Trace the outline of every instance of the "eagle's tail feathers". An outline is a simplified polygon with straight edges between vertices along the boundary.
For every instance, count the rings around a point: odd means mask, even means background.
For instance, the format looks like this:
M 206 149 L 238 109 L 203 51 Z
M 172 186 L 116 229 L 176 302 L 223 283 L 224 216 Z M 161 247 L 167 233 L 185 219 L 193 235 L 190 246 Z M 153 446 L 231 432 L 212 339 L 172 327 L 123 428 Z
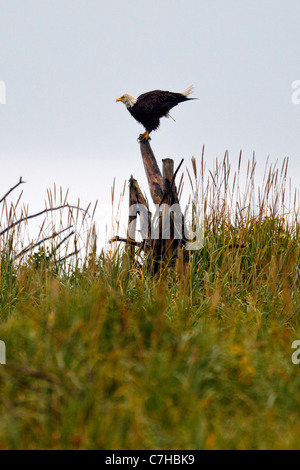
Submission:
M 186 97 L 193 93 L 194 88 L 193 85 L 189 87 L 180 94 L 184 95 Z

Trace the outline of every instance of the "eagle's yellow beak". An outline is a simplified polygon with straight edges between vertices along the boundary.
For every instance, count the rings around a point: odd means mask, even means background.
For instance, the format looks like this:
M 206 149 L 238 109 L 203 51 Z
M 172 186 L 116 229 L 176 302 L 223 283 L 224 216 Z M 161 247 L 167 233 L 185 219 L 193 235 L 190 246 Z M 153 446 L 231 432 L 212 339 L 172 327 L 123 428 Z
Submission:
M 115 102 L 122 101 L 123 101 L 123 97 L 121 96 L 115 100 L 117 101 Z

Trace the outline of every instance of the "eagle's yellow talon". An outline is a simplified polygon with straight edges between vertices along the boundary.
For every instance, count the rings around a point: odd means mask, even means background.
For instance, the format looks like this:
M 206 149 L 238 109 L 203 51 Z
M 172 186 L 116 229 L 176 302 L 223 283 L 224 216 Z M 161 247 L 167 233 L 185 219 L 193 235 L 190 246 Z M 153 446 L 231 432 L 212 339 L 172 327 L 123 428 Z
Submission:
M 141 142 L 151 140 L 150 136 L 148 132 L 149 131 L 145 131 L 144 133 L 139 135 L 138 141 Z

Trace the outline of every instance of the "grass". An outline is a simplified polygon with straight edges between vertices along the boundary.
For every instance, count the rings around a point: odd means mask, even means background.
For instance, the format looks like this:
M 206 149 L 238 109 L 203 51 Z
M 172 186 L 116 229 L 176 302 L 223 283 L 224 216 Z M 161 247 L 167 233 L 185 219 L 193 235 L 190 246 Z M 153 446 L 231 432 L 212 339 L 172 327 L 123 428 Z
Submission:
M 1 253 L 0 337 L 7 345 L 7 365 L 0 367 L 0 449 L 299 449 L 300 366 L 292 364 L 292 342 L 300 337 L 299 311 L 300 305 L 298 272 L 299 252 L 299 230 L 295 200 L 291 197 L 292 209 L 287 212 L 284 196 L 287 162 L 284 169 L 267 171 L 264 185 L 259 189 L 260 197 L 254 198 L 253 161 L 249 163 L 246 191 L 241 191 L 234 174 L 231 183 L 227 155 L 210 173 L 206 183 L 203 159 L 198 173 L 197 164 L 193 161 L 193 197 L 204 202 L 204 236 L 202 249 L 193 253 L 183 272 L 167 266 L 154 278 L 141 265 L 132 265 L 125 249 L 98 254 L 92 250 L 81 265 L 69 265 L 46 255 L 46 248 L 37 250 L 16 262 L 6 246 Z

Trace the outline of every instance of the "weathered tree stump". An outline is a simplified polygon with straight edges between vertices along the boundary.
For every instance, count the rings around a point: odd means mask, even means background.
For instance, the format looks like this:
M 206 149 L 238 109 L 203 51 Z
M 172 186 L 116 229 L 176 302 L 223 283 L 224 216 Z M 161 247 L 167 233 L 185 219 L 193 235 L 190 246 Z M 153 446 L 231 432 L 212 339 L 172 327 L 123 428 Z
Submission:
M 174 175 L 174 160 L 167 158 L 162 160 L 162 175 L 150 145 L 149 141 L 139 143 L 140 147 L 145 169 L 151 196 L 153 201 L 157 208 L 157 220 L 152 220 L 152 230 L 155 223 L 157 232 L 159 237 L 151 239 L 151 247 L 154 266 L 154 270 L 157 270 L 160 265 L 171 260 L 177 252 L 178 246 L 182 247 L 183 241 L 184 219 L 179 203 L 179 199 L 177 189 L 175 183 L 175 178 L 180 166 L 179 166 Z
M 127 239 L 115 238 L 111 241 L 125 241 L 130 248 L 130 256 L 133 262 L 136 256 L 136 248 L 150 254 L 153 271 L 157 272 L 161 266 L 174 261 L 175 262 L 178 257 L 176 265 L 181 264 L 184 257 L 184 217 L 180 208 L 178 192 L 175 183 L 175 179 L 182 162 L 174 173 L 174 160 L 167 158 L 162 160 L 162 173 L 160 170 L 153 152 L 150 145 L 149 141 L 140 142 L 140 149 L 150 192 L 152 200 L 156 208 L 155 212 L 152 216 L 148 204 L 135 178 L 131 177 L 129 183 L 129 211 Z M 142 242 L 136 242 L 136 225 L 138 214 L 140 219 Z

